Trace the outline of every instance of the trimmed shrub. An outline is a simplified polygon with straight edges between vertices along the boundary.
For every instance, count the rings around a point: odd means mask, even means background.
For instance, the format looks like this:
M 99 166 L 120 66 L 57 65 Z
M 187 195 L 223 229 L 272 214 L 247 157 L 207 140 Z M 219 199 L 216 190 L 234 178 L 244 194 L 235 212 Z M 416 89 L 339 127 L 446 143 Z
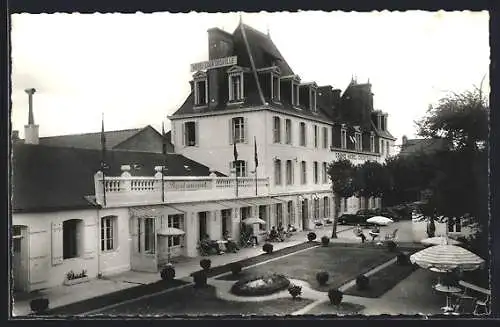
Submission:
M 321 238 L 321 242 L 324 247 L 327 247 L 328 246 L 330 242 L 330 238 L 329 237 L 325 235 L 326 236 L 324 236 Z
M 363 275 L 359 275 L 356 279 L 356 285 L 359 291 L 360 290 L 365 290 L 369 288 L 369 279 L 367 276 Z
M 233 262 L 230 266 L 231 271 L 233 275 L 239 275 L 242 270 L 242 266 L 240 262 Z
M 165 281 L 171 281 L 175 279 L 175 271 L 174 267 L 170 266 L 165 266 L 167 267 L 163 267 L 160 273 L 161 279 Z
M 307 238 L 309 241 L 310 242 L 314 241 L 317 237 L 317 236 L 314 232 L 310 232 L 307 234 Z
M 265 243 L 262 248 L 264 252 L 268 253 L 266 254 L 271 254 L 273 251 L 273 245 L 270 243 Z
M 388 251 L 393 252 L 396 250 L 397 246 L 397 244 L 393 241 L 388 241 L 387 243 L 387 247 Z
M 37 314 L 39 314 L 43 313 L 48 309 L 49 305 L 49 300 L 45 298 L 38 298 L 30 301 L 30 307 L 33 312 Z
M 290 286 L 289 286 L 288 290 L 290 294 L 294 300 L 299 296 L 302 294 L 302 287 L 297 285 L 292 285 Z
M 341 304 L 343 297 L 343 293 L 337 289 L 330 289 L 328 292 L 328 296 L 331 304 L 337 306 L 338 306 Z
M 211 265 L 211 260 L 209 259 L 204 259 L 200 260 L 200 265 L 202 268 L 202 269 L 206 271 L 210 269 Z
M 403 253 L 399 253 L 397 257 L 397 264 L 402 266 L 409 265 L 410 263 L 409 257 L 405 254 Z
M 198 271 L 192 274 L 195 285 L 193 285 L 197 288 L 205 287 L 207 284 L 207 274 L 205 270 L 201 270 L 203 271 Z
M 324 271 L 323 271 L 316 273 L 316 278 L 319 284 L 323 286 L 324 284 L 325 286 L 329 278 L 329 276 L 328 272 Z

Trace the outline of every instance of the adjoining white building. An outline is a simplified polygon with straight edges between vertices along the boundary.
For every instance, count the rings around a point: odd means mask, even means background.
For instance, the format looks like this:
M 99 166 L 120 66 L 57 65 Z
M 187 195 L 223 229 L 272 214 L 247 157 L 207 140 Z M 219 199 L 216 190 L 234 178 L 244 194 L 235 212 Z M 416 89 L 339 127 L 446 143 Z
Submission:
M 348 158 L 357 164 L 369 160 L 384 161 L 390 154 L 394 139 L 387 130 L 387 114 L 373 110 L 371 86 L 352 81 L 343 93 L 328 86 L 319 87 L 313 82 L 304 84 L 288 65 L 268 36 L 241 23 L 232 35 L 216 28 L 208 31 L 209 61 L 195 65 L 191 92 L 182 106 L 171 116 L 172 126 L 170 137 L 175 153 L 157 154 L 161 138 L 148 128 L 132 133 L 124 140 L 117 136 L 113 151 L 108 149 L 105 162 L 109 168 L 104 177 L 100 170 L 101 152 L 94 146 L 80 146 L 88 141 L 51 140 L 52 146 L 42 145 L 32 115 L 31 101 L 25 142 L 15 142 L 13 147 L 12 212 L 14 286 L 16 290 L 28 291 L 61 285 L 70 271 L 77 273 L 85 270 L 89 278 L 131 270 L 155 272 L 166 262 L 168 250 L 174 256 L 198 256 L 199 239 L 207 233 L 211 239 L 220 239 L 226 230 L 237 240 L 244 219 L 255 215 L 267 222 L 253 227 L 260 239 L 272 226 L 292 224 L 300 230 L 312 229 L 317 221 L 325 222 L 334 216 L 333 197 L 327 171 L 328 164 L 339 158 Z M 363 208 L 380 206 L 374 198 L 364 202 L 354 197 L 342 201 L 341 212 L 351 212 Z M 166 227 L 182 228 L 184 235 L 168 238 L 163 235 Z M 235 147 L 239 159 L 234 162 Z

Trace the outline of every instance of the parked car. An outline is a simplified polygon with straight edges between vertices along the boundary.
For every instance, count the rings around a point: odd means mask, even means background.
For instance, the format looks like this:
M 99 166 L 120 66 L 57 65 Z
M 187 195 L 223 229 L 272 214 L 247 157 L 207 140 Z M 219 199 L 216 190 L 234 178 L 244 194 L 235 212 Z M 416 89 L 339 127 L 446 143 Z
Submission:
M 366 222 L 367 219 L 370 218 L 363 215 L 351 214 L 342 214 L 338 219 L 338 224 L 341 225 L 358 225 L 356 224 L 367 226 L 365 225 L 370 225 L 372 224 Z

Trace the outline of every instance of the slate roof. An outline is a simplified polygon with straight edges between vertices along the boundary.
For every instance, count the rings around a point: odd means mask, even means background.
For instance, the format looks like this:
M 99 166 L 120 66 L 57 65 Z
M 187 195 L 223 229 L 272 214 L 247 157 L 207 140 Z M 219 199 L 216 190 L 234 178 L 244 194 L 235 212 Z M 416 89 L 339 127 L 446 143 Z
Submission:
M 11 177 L 12 193 L 12 199 L 11 203 L 13 212 L 27 212 L 69 210 L 95 207 L 85 198 L 91 195 L 95 195 L 94 184 L 94 175 L 100 168 L 101 150 L 55 147 L 17 143 L 13 145 L 12 173 Z M 106 162 L 109 166 L 108 176 L 117 176 L 121 175 L 121 165 L 136 165 L 141 169 L 131 171 L 131 175 L 154 176 L 154 167 L 162 164 L 166 161 L 166 176 L 208 176 L 210 172 L 208 167 L 178 154 L 168 154 L 164 156 L 158 153 L 135 152 L 114 150 L 106 152 Z M 215 173 L 219 176 L 225 176 L 220 173 Z
M 41 137 L 38 144 L 43 145 L 61 147 L 71 147 L 85 149 L 101 149 L 101 132 L 96 132 L 94 133 L 90 133 L 66 135 L 46 137 Z M 105 131 L 106 141 L 106 146 L 109 150 L 115 148 L 125 141 L 138 134 L 146 129 L 151 129 L 160 135 L 162 135 L 151 126 L 149 125 L 143 128 L 130 129 L 111 131 Z
M 399 154 L 404 156 L 409 155 L 421 153 L 431 153 L 450 149 L 450 143 L 447 139 L 435 138 L 434 139 L 430 138 L 431 139 L 408 139 L 406 143 L 402 144 L 401 150 Z

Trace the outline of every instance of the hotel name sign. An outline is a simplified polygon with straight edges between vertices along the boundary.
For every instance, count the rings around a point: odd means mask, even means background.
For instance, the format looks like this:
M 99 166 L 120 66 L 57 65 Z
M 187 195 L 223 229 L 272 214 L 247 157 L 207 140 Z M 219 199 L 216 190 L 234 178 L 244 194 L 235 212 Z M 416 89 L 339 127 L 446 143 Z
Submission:
M 374 160 L 378 159 L 376 155 L 361 154 L 355 153 L 349 153 L 339 152 L 335 151 L 335 156 L 336 160 L 347 159 L 347 160 L 356 161 L 361 161 Z
M 228 57 L 215 59 L 208 61 L 207 61 L 191 64 L 191 72 L 212 69 L 229 66 L 233 66 L 237 64 L 237 56 L 231 56 L 233 57 Z

